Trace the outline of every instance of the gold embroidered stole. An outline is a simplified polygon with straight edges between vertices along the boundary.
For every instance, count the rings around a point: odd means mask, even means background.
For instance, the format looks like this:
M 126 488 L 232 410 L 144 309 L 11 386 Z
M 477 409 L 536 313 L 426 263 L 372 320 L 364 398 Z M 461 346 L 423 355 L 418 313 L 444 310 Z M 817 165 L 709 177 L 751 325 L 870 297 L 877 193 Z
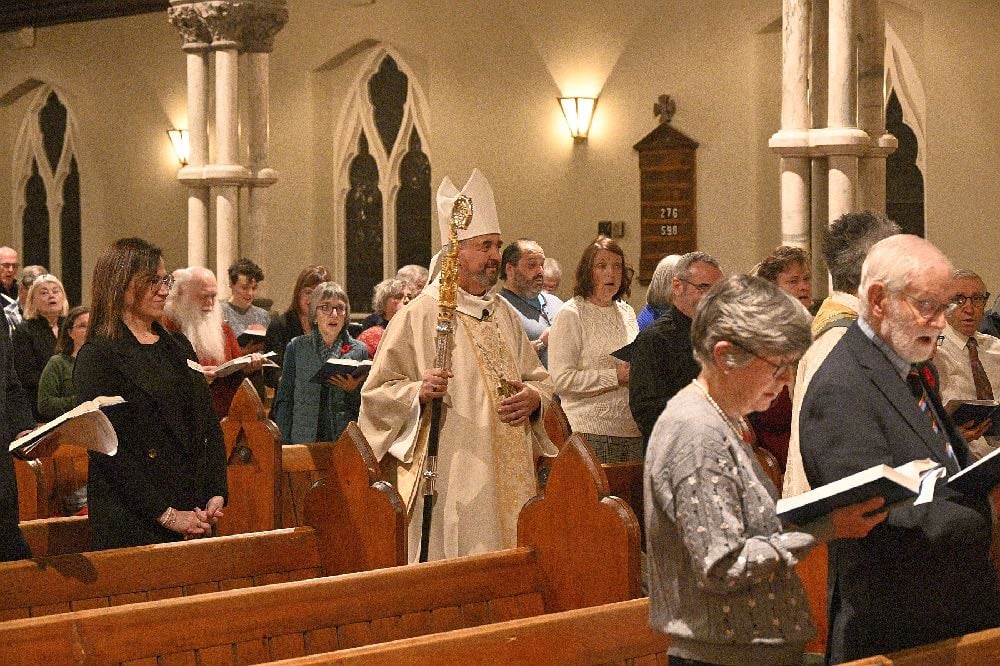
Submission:
M 521 381 L 520 373 L 512 350 L 502 341 L 512 339 L 511 331 L 502 330 L 498 318 L 490 317 L 483 320 L 458 312 L 476 355 L 484 391 L 490 400 L 493 417 L 490 421 L 492 436 L 493 466 L 495 483 L 498 522 L 503 548 L 516 548 L 517 517 L 525 501 L 534 495 L 537 488 L 530 444 L 531 431 L 529 422 L 515 427 L 502 423 L 496 413 L 506 381 Z

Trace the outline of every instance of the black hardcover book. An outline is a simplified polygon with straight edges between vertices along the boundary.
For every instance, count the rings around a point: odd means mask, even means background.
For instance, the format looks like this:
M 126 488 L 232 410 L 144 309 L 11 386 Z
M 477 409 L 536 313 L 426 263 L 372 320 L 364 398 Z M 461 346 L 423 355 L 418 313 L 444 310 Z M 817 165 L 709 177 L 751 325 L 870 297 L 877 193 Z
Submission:
M 324 383 L 331 377 L 335 375 L 349 375 L 357 377 L 368 374 L 372 365 L 372 360 L 366 360 L 360 361 L 352 359 L 338 358 L 331 358 L 326 361 L 312 377 L 311 381 L 317 383 Z

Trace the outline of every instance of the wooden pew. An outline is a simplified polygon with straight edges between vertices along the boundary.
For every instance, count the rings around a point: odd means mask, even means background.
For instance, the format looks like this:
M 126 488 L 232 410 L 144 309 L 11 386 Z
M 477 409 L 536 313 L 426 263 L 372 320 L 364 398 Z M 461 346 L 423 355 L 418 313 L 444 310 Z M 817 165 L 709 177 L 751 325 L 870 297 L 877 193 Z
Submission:
M 638 526 L 625 501 L 607 495 L 607 481 L 583 441 L 573 436 L 556 460 L 546 493 L 525 505 L 518 519 L 518 548 L 410 566 L 189 597 L 0 623 L 0 663 L 164 663 L 247 664 L 299 656 L 635 598 L 639 591 Z
M 608 664 L 665 664 L 670 638 L 648 627 L 649 600 L 640 599 L 457 630 L 281 661 L 282 666 L 381 664 L 409 665 L 433 663 L 439 665 L 482 663 L 535 663 L 585 665 Z M 1000 629 L 992 629 L 886 655 L 878 655 L 850 662 L 843 666 L 984 666 L 1000 664 Z
M 405 506 L 393 487 L 378 479 L 378 466 L 369 447 L 355 424 L 351 424 L 331 451 L 328 476 L 312 489 L 305 501 L 307 527 L 35 559 L 0 564 L 0 620 L 34 617 L 90 608 L 97 608 L 395 566 L 406 563 Z
M 487 663 L 554 664 L 665 664 L 669 638 L 648 626 L 649 600 L 644 598 L 456 630 L 282 661 L 282 666 L 300 666 L 324 664 L 434 664 L 438 665 Z
M 226 451 L 229 497 L 224 518 L 218 523 L 217 534 L 224 535 L 268 530 L 280 527 L 280 434 L 276 426 L 268 419 L 258 396 L 250 381 L 245 379 L 233 400 L 229 415 L 221 421 Z M 35 514 L 44 511 L 44 518 L 51 516 L 66 492 L 86 482 L 87 454 L 80 446 L 61 445 L 57 448 L 51 457 L 30 461 L 15 460 L 22 522 L 30 511 L 25 505 L 36 504 Z M 88 520 L 51 519 L 21 523 L 32 552 L 37 557 L 89 550 L 90 541 Z M 48 550 L 49 545 L 57 545 L 57 550 Z M 48 535 L 48 529 L 58 534 Z

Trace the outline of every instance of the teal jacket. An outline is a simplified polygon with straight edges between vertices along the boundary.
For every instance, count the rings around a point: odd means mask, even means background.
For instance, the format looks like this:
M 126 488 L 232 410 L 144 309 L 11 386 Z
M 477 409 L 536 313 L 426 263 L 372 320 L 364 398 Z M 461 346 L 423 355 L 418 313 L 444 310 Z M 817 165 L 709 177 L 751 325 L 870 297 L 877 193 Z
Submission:
M 332 347 L 325 347 L 318 331 L 296 337 L 289 342 L 285 351 L 281 378 L 272 407 L 271 416 L 280 429 L 283 441 L 290 444 L 315 442 L 320 432 L 319 425 L 322 419 L 331 440 L 338 438 L 349 422 L 357 420 L 360 407 L 361 383 L 352 393 L 327 383 L 327 400 L 321 400 L 323 385 L 310 380 L 329 357 L 363 360 L 368 358 L 366 346 L 349 335 L 344 328 Z

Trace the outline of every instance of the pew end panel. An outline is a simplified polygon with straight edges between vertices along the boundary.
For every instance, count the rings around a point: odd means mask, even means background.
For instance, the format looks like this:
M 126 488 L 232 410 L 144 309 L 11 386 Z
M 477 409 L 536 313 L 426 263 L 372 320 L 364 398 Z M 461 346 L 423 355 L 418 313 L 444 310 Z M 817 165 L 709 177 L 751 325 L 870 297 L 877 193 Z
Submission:
M 85 448 L 68 444 L 60 444 L 46 454 L 31 460 L 13 459 L 18 490 L 19 518 L 24 521 L 61 516 L 65 515 L 64 498 L 86 484 L 88 473 L 88 455 Z
M 334 445 L 322 455 L 328 455 L 326 474 L 311 487 L 305 496 L 304 507 L 305 523 L 316 529 L 321 558 L 328 575 L 370 570 L 407 564 L 406 507 L 395 488 L 380 479 L 379 465 L 371 449 L 356 423 L 351 422 Z
M 72 516 L 74 517 L 41 519 L 26 521 L 19 524 L 34 557 L 41 557 L 86 552 L 91 549 L 91 537 L 88 517 L 84 516 Z
M 227 458 L 228 501 L 224 515 L 217 525 L 218 535 L 228 535 L 274 529 L 281 526 L 280 474 L 281 464 L 280 433 L 276 425 L 267 418 L 263 404 L 249 379 L 244 378 L 232 401 L 228 415 L 221 422 Z
M 608 480 L 593 454 L 580 435 L 572 435 L 555 460 L 544 494 L 529 501 L 520 512 L 518 523 L 518 545 L 533 548 L 546 577 L 546 608 L 549 613 L 635 598 L 640 595 L 640 534 L 638 522 L 627 502 L 609 494 Z
M 281 449 L 282 470 L 281 479 L 281 525 L 288 527 L 305 525 L 305 497 L 310 488 L 325 475 L 331 463 L 333 448 L 336 442 L 319 442 L 307 444 L 283 445 Z

